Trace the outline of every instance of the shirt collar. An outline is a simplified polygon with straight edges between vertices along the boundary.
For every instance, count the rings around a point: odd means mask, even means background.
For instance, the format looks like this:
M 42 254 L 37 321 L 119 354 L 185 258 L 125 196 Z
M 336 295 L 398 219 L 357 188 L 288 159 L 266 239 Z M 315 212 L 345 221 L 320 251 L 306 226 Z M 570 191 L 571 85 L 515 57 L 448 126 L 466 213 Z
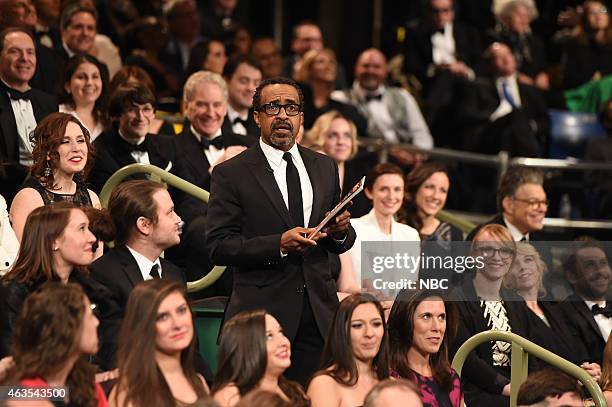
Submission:
M 271 165 L 276 168 L 279 168 L 283 160 L 283 156 L 285 151 L 275 148 L 267 144 L 260 138 L 259 140 L 260 146 L 266 158 Z M 288 152 L 290 152 L 294 158 L 300 157 L 299 150 L 296 142 Z
M 515 242 L 516 241 L 521 241 L 524 237 L 528 242 L 529 240 L 529 233 L 523 234 L 518 230 L 518 228 L 508 221 L 506 217 L 504 216 L 503 218 L 504 222 L 511 234 Z
M 229 103 L 228 102 L 227 109 L 227 115 L 231 123 L 233 124 L 233 121 L 237 118 L 239 118 L 245 121 L 248 119 L 248 112 L 243 116 L 240 115 L 237 111 L 233 109 Z
M 361 86 L 357 80 L 356 79 L 353 83 L 353 89 L 360 100 L 365 100 L 366 96 L 368 96 L 383 95 L 385 91 L 385 87 L 383 84 L 379 85 L 377 89 L 374 91 L 369 91 L 365 89 Z
M 159 273 L 161 277 L 161 266 L 159 258 L 154 261 L 149 260 L 148 258 L 126 245 L 126 247 L 134 258 L 139 268 L 142 275 L 145 280 L 150 277 L 150 272 L 153 266 L 157 264 L 159 268 Z
M 68 55 L 69 58 L 73 58 L 72 57 L 77 54 L 71 50 L 68 46 L 65 41 L 62 41 L 62 46 Z
M 593 306 L 594 305 L 596 304 L 601 307 L 604 308 L 606 307 L 606 300 L 600 301 L 595 301 L 587 300 L 583 298 L 584 303 L 586 304 L 589 310 L 591 310 Z
M 208 138 L 211 140 L 222 135 L 222 130 L 220 127 L 213 136 L 214 137 L 210 137 L 210 138 L 206 136 L 201 134 L 195 130 L 194 126 L 191 123 L 190 128 L 191 132 L 192 132 L 198 141 L 201 142 L 202 138 Z

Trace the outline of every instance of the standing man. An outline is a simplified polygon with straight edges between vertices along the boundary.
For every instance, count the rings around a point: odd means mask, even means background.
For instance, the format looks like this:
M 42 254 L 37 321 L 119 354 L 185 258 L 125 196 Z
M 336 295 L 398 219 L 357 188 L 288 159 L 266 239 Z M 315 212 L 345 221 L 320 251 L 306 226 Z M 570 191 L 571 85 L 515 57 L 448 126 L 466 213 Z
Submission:
M 298 85 L 289 78 L 273 78 L 263 81 L 257 88 L 254 98 L 254 118 L 261 131 L 260 141 L 240 155 L 217 166 L 213 172 L 208 215 L 207 244 L 212 261 L 216 264 L 234 266 L 234 286 L 225 314 L 227 320 L 241 311 L 264 308 L 278 319 L 286 335 L 292 342 L 292 364 L 286 375 L 304 384 L 315 370 L 338 303 L 337 288 L 329 267 L 329 253 L 343 253 L 351 247 L 355 240 L 355 231 L 350 225 L 348 211 L 344 211 L 321 234 L 311 239 L 305 238 L 340 199 L 338 170 L 332 159 L 295 144 L 295 139 L 303 120 L 303 95 Z
M 29 168 L 32 164 L 32 154 L 33 146 L 29 137 L 36 126 L 45 116 L 58 110 L 57 100 L 52 96 L 42 91 L 30 87 L 29 82 L 35 74 L 37 60 L 34 41 L 30 33 L 21 28 L 8 28 L 0 33 L 0 162 L 3 162 L 4 167 L 0 174 L 5 173 L 0 179 L 0 192 L 5 198 L 9 206 L 12 199 L 25 178 Z

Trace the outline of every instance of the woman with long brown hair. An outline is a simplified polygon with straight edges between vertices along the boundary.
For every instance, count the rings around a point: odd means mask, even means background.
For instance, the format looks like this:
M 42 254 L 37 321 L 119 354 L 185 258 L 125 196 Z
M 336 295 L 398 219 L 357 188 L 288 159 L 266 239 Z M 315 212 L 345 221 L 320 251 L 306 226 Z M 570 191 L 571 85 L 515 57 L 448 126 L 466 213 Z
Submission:
M 109 406 L 121 406 L 144 407 L 157 405 L 170 406 L 188 406 L 207 397 L 208 387 L 202 376 L 196 373 L 193 364 L 193 360 L 196 347 L 193 319 L 184 288 L 179 282 L 163 279 L 152 279 L 144 282 L 136 286 L 130 295 L 119 335 L 118 366 L 120 376 L 117 384 L 109 396 Z
M 290 366 L 291 348 L 289 340 L 284 336 L 281 326 L 274 317 L 262 310 L 240 312 L 224 324 L 222 332 L 218 356 L 218 366 L 213 388 L 214 398 L 222 407 L 234 406 L 249 392 L 255 389 L 260 389 L 272 392 L 296 406 L 307 405 L 304 392 L 300 385 L 284 378 L 283 373 Z

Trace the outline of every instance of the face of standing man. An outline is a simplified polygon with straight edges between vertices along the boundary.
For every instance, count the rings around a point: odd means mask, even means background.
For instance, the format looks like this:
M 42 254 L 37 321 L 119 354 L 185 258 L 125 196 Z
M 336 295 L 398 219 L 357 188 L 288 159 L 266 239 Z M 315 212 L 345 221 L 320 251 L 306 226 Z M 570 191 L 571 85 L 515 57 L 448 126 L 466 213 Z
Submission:
M 296 88 L 289 84 L 284 84 L 278 83 L 266 85 L 261 91 L 260 104 L 256 108 L 254 115 L 254 119 L 261 130 L 261 137 L 263 142 L 275 148 L 286 151 L 292 148 L 295 143 L 298 132 L 303 121 L 303 112 L 302 112 L 299 94 Z

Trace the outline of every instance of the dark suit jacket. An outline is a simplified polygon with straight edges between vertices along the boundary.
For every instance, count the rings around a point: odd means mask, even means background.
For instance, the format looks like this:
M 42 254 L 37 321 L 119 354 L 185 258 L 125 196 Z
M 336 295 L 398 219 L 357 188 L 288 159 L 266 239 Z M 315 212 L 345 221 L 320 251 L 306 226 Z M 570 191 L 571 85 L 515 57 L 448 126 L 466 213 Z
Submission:
M 474 237 L 483 226 L 490 224 L 497 224 L 502 226 L 507 227 L 504 221 L 503 216 L 500 212 L 492 218 L 486 222 L 475 227 L 467 236 L 466 241 L 472 241 Z M 529 241 L 544 241 L 546 240 L 541 232 L 537 231 L 529 232 Z
M 246 129 L 247 133 L 245 136 L 233 133 L 233 127 L 230 121 L 228 116 L 226 114 L 224 121 L 222 125 L 222 136 L 231 135 L 233 136 L 231 140 L 240 140 L 243 145 L 250 147 L 258 141 L 260 133 L 260 130 L 253 118 L 252 112 L 249 112 Z
M 294 339 L 300 321 L 304 290 L 308 295 L 320 334 L 325 338 L 330 328 L 333 316 L 338 304 L 336 283 L 330 271 L 328 252 L 339 253 L 347 251 L 355 242 L 355 232 L 351 226 L 343 242 L 335 241 L 330 237 L 320 240 L 317 246 L 304 255 L 291 254 L 282 259 L 280 251 L 280 234 L 295 227 L 269 165 L 260 145 L 256 144 L 243 153 L 215 167 L 212 177 L 208 216 L 207 241 L 210 257 L 216 265 L 235 266 L 233 291 L 226 309 L 225 318 L 229 319 L 240 311 L 264 308 L 278 319 L 288 339 Z M 336 165 L 330 158 L 298 146 L 313 189 L 313 203 L 309 226 L 316 226 L 339 200 L 340 190 Z

